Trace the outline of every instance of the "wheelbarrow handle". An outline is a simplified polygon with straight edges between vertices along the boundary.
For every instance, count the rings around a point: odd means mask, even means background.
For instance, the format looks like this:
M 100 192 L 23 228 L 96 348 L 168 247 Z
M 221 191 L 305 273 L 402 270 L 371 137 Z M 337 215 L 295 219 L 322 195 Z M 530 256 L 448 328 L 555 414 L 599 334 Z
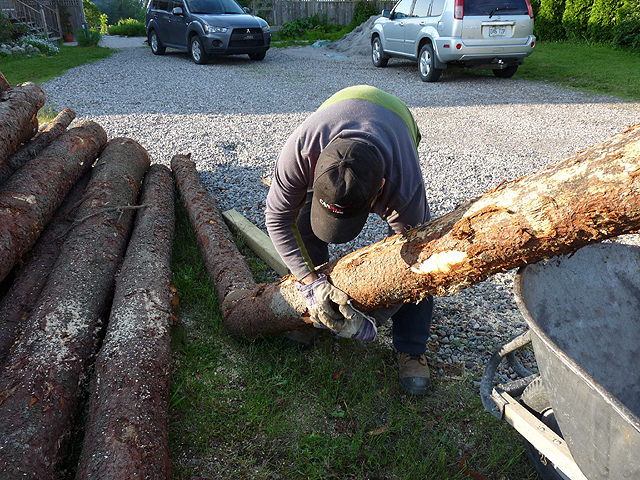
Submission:
M 485 410 L 491 413 L 498 418 L 501 419 L 502 414 L 501 409 L 492 398 L 493 382 L 502 359 L 506 357 L 509 364 L 517 374 L 524 378 L 519 379 L 508 384 L 508 391 L 511 395 L 516 396 L 520 395 L 536 376 L 521 365 L 515 356 L 515 351 L 531 342 L 531 338 L 530 331 L 528 330 L 523 333 L 502 346 L 499 350 L 495 352 L 487 364 L 480 385 L 480 395 Z M 506 385 L 501 385 L 500 388 L 505 389 Z

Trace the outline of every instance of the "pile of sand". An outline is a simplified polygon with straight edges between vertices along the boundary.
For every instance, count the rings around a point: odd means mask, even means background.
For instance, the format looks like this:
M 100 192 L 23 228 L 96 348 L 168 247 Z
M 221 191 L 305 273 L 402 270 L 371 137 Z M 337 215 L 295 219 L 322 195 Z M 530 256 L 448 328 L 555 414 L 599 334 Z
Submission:
M 339 40 L 330 43 L 325 46 L 332 50 L 334 50 L 348 56 L 362 55 L 366 56 L 370 55 L 371 49 L 371 43 L 370 38 L 373 25 L 376 19 L 379 18 L 379 15 L 373 15 L 368 20 L 357 27 L 351 32 Z

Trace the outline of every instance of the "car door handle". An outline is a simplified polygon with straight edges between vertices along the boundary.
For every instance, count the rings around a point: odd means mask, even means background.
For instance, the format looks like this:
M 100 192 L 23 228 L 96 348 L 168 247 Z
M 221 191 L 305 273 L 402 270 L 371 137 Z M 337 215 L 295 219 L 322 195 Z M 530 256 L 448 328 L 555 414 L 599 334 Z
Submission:
M 406 24 L 403 22 L 399 22 L 399 26 L 403 26 Z
M 426 24 L 426 22 L 424 21 L 422 21 L 420 22 L 419 23 L 420 26 L 425 26 Z

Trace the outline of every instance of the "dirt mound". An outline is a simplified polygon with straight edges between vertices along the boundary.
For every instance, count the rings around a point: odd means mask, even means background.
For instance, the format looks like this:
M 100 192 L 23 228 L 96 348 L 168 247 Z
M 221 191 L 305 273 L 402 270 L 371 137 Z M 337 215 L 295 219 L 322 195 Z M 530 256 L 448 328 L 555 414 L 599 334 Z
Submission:
M 370 37 L 372 28 L 375 21 L 380 15 L 374 15 L 357 27 L 351 32 L 339 40 L 330 43 L 325 46 L 328 48 L 349 56 L 360 55 L 368 56 L 371 50 Z

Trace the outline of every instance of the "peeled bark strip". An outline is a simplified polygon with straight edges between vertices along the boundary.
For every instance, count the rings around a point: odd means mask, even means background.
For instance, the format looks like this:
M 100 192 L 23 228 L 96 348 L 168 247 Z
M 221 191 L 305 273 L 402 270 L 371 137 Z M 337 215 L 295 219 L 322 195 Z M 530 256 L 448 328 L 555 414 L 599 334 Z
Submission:
M 36 306 L 26 323 L 23 335 L 12 349 L 0 377 L 0 478 L 35 478 L 44 480 L 57 478 L 57 470 L 77 408 L 80 386 L 96 348 L 96 334 L 109 307 L 115 281 L 114 276 L 120 266 L 133 220 L 135 202 L 141 181 L 150 162 L 148 152 L 133 140 L 118 138 L 108 143 L 95 167 L 83 202 L 78 208 L 76 219 Z
M 107 135 L 101 126 L 94 122 L 84 122 L 64 133 L 39 155 L 17 172 L 4 184 L 0 188 L 0 281 L 6 276 L 24 254 L 35 242 L 43 229 L 68 192 L 84 172 L 88 171 L 107 141 Z
M 34 246 L 25 256 L 23 264 L 17 269 L 15 279 L 10 288 L 0 302 L 0 366 L 4 361 L 10 348 L 20 331 L 22 324 L 33 310 L 50 273 L 60 253 L 60 249 L 73 222 L 75 211 L 84 194 L 90 178 L 90 172 L 86 172 L 73 187 L 40 236 Z
M 34 83 L 28 82 L 3 91 L 0 96 L 0 168 L 4 163 L 5 159 L 17 149 L 23 143 L 27 141 L 37 133 L 38 129 L 37 113 L 44 104 L 46 99 L 45 94 L 41 87 Z
M 640 124 L 542 171 L 516 180 L 487 193 L 446 215 L 406 233 L 397 235 L 352 253 L 321 268 L 336 286 L 346 292 L 365 311 L 406 302 L 417 302 L 429 295 L 450 295 L 496 274 L 547 258 L 570 253 L 592 243 L 637 231 L 640 227 Z M 230 334 L 247 336 L 276 334 L 304 326 L 305 306 L 297 298 L 293 277 L 287 276 L 280 283 L 258 286 L 225 304 L 225 327 Z
M 67 128 L 76 117 L 76 113 L 71 108 L 66 108 L 58 113 L 58 115 L 42 129 L 30 140 L 18 148 L 18 150 L 7 158 L 4 165 L 0 169 L 0 184 L 4 183 L 12 174 L 28 161 L 35 157 L 47 147 L 54 140 L 64 133 Z
M 244 257 L 241 255 L 217 205 L 202 182 L 194 162 L 190 160 L 190 155 L 175 155 L 171 161 L 171 167 L 175 176 L 178 190 L 183 199 L 208 274 L 214 285 L 218 299 L 221 304 L 230 292 L 250 288 L 256 285 L 253 276 Z
M 84 443 L 76 480 L 137 478 L 146 479 L 171 479 L 171 473 L 168 446 L 168 411 L 171 356 L 171 262 L 174 228 L 173 180 L 169 169 L 161 165 L 152 165 L 145 178 L 141 203 L 148 206 L 138 212 L 124 262 L 117 281 L 106 337 L 95 364 L 95 371 L 91 392 L 91 410 L 86 429 Z

